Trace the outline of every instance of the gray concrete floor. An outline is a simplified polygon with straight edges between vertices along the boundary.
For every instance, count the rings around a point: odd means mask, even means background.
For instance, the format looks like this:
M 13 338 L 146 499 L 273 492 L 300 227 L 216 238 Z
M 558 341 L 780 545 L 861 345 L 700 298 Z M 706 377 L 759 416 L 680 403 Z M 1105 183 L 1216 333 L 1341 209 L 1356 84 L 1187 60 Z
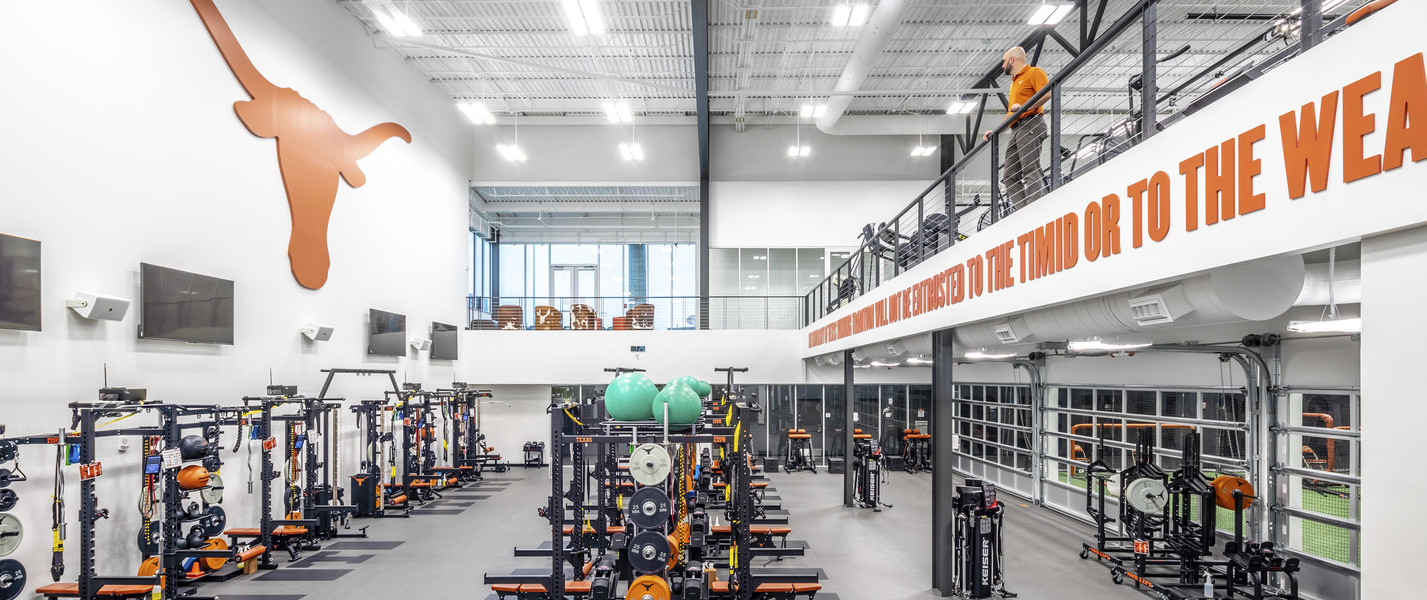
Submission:
M 369 537 L 328 541 L 322 551 L 305 553 L 302 560 L 289 564 L 285 555 L 278 557 L 281 569 L 200 587 L 199 595 L 219 595 L 225 600 L 337 600 L 403 598 L 454 598 L 480 600 L 494 597 L 482 583 L 482 574 L 548 569 L 548 560 L 513 557 L 513 547 L 535 547 L 548 538 L 548 528 L 536 512 L 550 491 L 544 471 L 517 469 L 505 474 L 491 474 L 485 482 L 450 493 L 434 505 L 414 510 L 412 518 L 353 519 L 354 526 L 369 525 Z M 760 559 L 754 567 L 821 570 L 827 575 L 819 598 L 900 600 L 938 597 L 930 587 L 930 553 L 931 474 L 890 473 L 883 499 L 894 506 L 878 513 L 841 507 L 841 476 L 820 473 L 772 474 L 770 479 L 795 531 L 788 540 L 807 543 L 807 556 L 782 560 Z M 1107 567 L 1079 559 L 1080 542 L 1090 536 L 1089 527 L 1043 508 L 1031 507 L 1003 494 L 1008 503 L 1005 532 L 1008 588 L 1028 600 L 1134 599 L 1146 597 L 1129 587 L 1113 585 Z

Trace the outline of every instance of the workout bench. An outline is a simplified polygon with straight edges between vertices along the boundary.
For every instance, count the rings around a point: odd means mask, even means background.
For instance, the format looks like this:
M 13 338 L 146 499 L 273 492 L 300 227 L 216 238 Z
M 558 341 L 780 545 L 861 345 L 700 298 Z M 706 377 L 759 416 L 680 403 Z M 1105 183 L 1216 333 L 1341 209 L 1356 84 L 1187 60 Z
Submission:
M 149 597 L 153 593 L 154 585 L 101 585 L 96 595 L 105 598 L 128 599 L 140 599 Z M 76 598 L 80 596 L 78 583 L 52 583 L 35 589 L 35 593 L 52 600 L 60 598 Z

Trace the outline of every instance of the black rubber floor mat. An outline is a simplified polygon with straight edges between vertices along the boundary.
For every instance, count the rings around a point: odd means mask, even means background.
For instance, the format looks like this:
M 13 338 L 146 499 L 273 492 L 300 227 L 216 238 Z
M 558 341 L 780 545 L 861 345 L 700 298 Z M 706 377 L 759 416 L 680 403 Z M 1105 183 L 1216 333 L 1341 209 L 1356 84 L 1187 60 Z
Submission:
M 467 510 L 462 508 L 458 509 L 443 509 L 438 508 L 434 509 L 424 509 L 414 510 L 410 513 L 413 515 L 458 515 Z
M 404 541 L 341 541 L 324 545 L 324 549 L 340 551 L 343 550 L 390 550 L 402 545 Z
M 301 570 L 283 569 L 269 572 L 258 577 L 257 581 L 333 581 L 351 572 L 351 569 L 305 569 Z

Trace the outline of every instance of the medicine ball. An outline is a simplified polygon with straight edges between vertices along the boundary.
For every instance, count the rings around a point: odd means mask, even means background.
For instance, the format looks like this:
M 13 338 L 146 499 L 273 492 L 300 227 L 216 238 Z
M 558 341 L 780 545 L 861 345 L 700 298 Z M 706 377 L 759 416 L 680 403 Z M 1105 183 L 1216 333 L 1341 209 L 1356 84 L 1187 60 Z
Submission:
M 177 476 L 177 479 L 180 489 L 187 490 L 196 490 L 205 488 L 208 484 L 210 480 L 210 474 L 208 470 L 202 466 L 198 465 L 191 465 L 180 470 Z
M 209 444 L 203 437 L 196 435 L 183 436 L 178 445 L 182 460 L 193 460 L 201 458 L 209 453 Z

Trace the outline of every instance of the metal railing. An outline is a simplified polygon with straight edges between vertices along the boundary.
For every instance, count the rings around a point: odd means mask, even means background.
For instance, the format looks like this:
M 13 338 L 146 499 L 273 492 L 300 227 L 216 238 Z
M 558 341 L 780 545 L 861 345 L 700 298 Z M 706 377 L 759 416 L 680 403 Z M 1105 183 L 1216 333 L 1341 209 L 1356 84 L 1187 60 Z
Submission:
M 467 296 L 468 328 L 480 330 L 688 330 L 704 329 L 723 330 L 791 330 L 801 328 L 801 316 L 805 314 L 805 296 L 675 296 L 561 297 Z
M 918 264 L 995 223 L 1014 211 L 1106 162 L 1186 116 L 1227 95 L 1345 26 L 1345 17 L 1321 24 L 1320 0 L 1306 0 L 1301 8 L 1267 20 L 1216 23 L 1228 34 L 1208 41 L 1208 54 L 1222 54 L 1211 64 L 1180 64 L 1190 47 L 1172 48 L 1162 57 L 1158 44 L 1157 0 L 1140 0 L 1100 33 L 1098 15 L 1088 32 L 1083 21 L 1078 49 L 1051 28 L 1039 28 L 1021 44 L 1033 55 L 1027 60 L 1053 73 L 1046 86 L 992 128 L 983 142 L 981 127 L 991 99 L 1005 99 L 992 72 L 975 85 L 988 91 L 980 96 L 977 118 L 968 120 L 965 135 L 952 136 L 961 150 L 953 165 L 889 221 L 864 226 L 859 249 L 807 294 L 805 327 Z M 1039 178 L 1024 177 L 1016 186 L 1023 197 L 1010 197 L 1002 191 L 1002 135 L 1042 101 L 1048 137 L 1040 143 L 1041 164 L 1048 164 Z M 1070 60 L 1062 65 L 1047 64 L 1063 59 L 1060 53 L 1048 54 L 1042 62 L 1041 49 L 1047 42 L 1065 49 Z M 1165 21 L 1166 32 L 1202 24 L 1179 21 Z M 1256 7 L 1260 13 L 1284 10 L 1281 4 Z M 1139 72 L 1124 80 L 1125 65 L 1139 65 Z M 1083 13 L 1094 3 L 1079 4 Z

